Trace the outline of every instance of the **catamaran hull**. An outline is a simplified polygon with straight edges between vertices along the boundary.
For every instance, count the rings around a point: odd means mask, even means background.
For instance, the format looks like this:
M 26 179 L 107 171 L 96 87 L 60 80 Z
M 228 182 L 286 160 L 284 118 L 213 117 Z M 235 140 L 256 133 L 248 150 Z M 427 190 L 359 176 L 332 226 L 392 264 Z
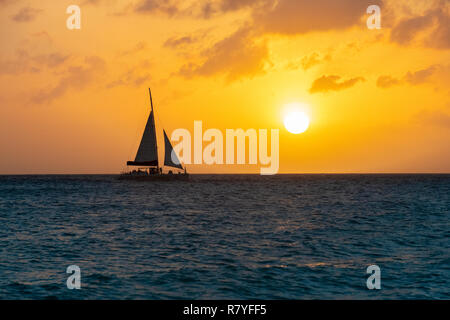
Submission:
M 124 180 L 145 181 L 188 181 L 189 179 L 189 174 L 175 174 L 169 175 L 171 174 L 152 175 L 148 175 L 136 176 L 127 174 L 123 174 L 118 177 L 119 180 Z

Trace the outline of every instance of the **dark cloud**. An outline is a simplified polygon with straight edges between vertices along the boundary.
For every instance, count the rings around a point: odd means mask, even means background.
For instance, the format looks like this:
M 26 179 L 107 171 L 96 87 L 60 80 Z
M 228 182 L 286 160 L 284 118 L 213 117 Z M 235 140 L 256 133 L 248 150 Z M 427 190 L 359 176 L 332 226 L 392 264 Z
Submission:
M 421 33 L 426 32 L 426 36 L 423 45 L 433 48 L 440 49 L 450 49 L 450 10 L 444 5 L 438 8 L 430 11 L 421 16 L 416 16 L 405 19 L 401 21 L 392 29 L 390 39 L 394 42 L 399 44 L 406 45 L 415 39 Z
M 269 3 L 274 1 L 264 0 L 223 0 L 218 3 L 220 3 L 220 7 L 223 12 L 226 12 L 238 10 L 244 8 L 253 7 L 259 5 L 263 3 Z
M 275 3 L 277 0 L 199 0 L 194 2 L 190 5 L 180 5 L 181 1 L 171 0 L 138 0 L 134 3 L 130 2 L 125 11 L 128 12 L 134 12 L 142 14 L 148 14 L 161 13 L 170 16 L 183 16 L 187 17 L 208 19 L 218 15 L 224 14 L 246 8 L 252 8 L 263 3 Z M 82 4 L 100 5 L 112 0 L 85 0 Z M 117 14 L 118 15 L 124 14 L 123 13 Z
M 41 11 L 42 13 L 42 10 L 29 7 L 24 7 L 17 13 L 11 17 L 12 19 L 13 20 L 17 22 L 28 22 L 34 20 Z
M 237 11 L 243 9 L 259 7 L 270 4 L 274 4 L 276 0 L 226 0 L 210 1 L 208 0 L 201 4 L 201 17 L 207 19 L 211 18 L 218 15 L 225 14 L 229 12 Z
M 366 10 L 369 5 L 377 4 L 382 6 L 382 1 L 351 0 L 281 0 L 271 9 L 265 8 L 261 10 L 256 10 L 254 16 L 254 24 L 262 28 L 264 32 L 292 35 L 316 31 L 324 31 L 348 28 L 360 22 L 362 16 L 366 14 Z
M 136 11 L 136 5 L 135 1 L 108 0 L 85 0 L 81 2 L 81 6 L 89 5 L 96 6 L 104 6 L 108 8 L 108 15 L 117 17 L 121 17 L 127 15 Z
M 391 32 L 391 37 L 390 35 L 391 40 L 400 44 L 407 44 L 415 37 L 417 33 L 423 31 L 423 29 L 429 26 L 433 21 L 431 15 L 416 17 L 408 19 L 402 21 L 393 28 Z
M 194 2 L 191 6 L 183 7 L 173 0 L 139 0 L 132 11 L 139 13 L 161 13 L 171 16 L 186 16 L 190 17 L 208 19 L 240 10 L 250 9 L 254 28 L 258 28 L 262 32 L 285 34 L 300 34 L 313 31 L 322 31 L 347 28 L 360 23 L 362 18 L 366 13 L 367 6 L 375 4 L 383 6 L 383 0 L 287 0 L 202 0 Z
M 361 81 L 365 81 L 365 79 L 361 77 L 358 77 L 347 80 L 341 80 L 341 77 L 336 75 L 331 75 L 329 76 L 323 76 L 315 80 L 312 85 L 309 91 L 310 93 L 314 93 L 334 91 L 338 91 L 349 88 L 353 86 L 357 83 Z
M 199 64 L 188 64 L 182 67 L 178 73 L 186 77 L 199 76 L 212 76 L 220 73 L 225 74 L 228 81 L 232 81 L 244 77 L 250 78 L 260 74 L 264 73 L 264 64 L 268 61 L 269 53 L 267 46 L 265 42 L 258 42 L 253 39 L 250 28 L 242 28 L 230 36 L 218 42 L 212 47 L 202 52 L 201 56 L 204 61 Z
M 432 30 L 428 37 L 425 41 L 425 45 L 433 48 L 440 49 L 450 49 L 450 8 L 447 13 L 442 10 L 436 13 L 435 17 L 437 26 Z
M 382 7 L 385 0 L 271 0 L 198 0 L 189 5 L 180 5 L 180 2 L 173 0 L 139 0 L 131 6 L 134 13 L 149 14 L 161 13 L 171 17 L 183 17 L 208 19 L 240 10 L 251 9 L 250 18 L 253 28 L 261 33 L 300 34 L 316 31 L 326 31 L 347 28 L 359 24 L 366 27 L 361 18 L 367 15 L 366 10 L 369 5 L 378 5 Z M 90 3 L 98 4 L 101 0 L 85 0 Z
M 85 87 L 94 80 L 96 76 L 102 74 L 105 69 L 105 62 L 97 56 L 85 57 L 85 64 L 81 66 L 73 66 L 69 67 L 53 88 L 42 90 L 40 91 L 31 98 L 31 101 L 36 104 L 49 103 L 55 99 L 65 94 L 70 89 L 81 89 Z
M 138 13 L 154 13 L 161 12 L 166 14 L 170 16 L 172 16 L 178 13 L 179 11 L 177 4 L 170 0 L 142 0 L 135 6 L 134 11 Z

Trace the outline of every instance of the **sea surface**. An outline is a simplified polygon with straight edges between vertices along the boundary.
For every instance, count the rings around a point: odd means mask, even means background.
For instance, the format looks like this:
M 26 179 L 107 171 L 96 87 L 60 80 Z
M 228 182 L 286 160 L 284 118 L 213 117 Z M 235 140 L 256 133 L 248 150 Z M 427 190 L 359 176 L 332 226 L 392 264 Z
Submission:
M 194 175 L 190 182 L 151 182 L 119 181 L 116 176 L 94 175 L 43 176 L 0 176 L 0 299 L 450 299 L 450 175 L 282 175 L 270 177 L 243 175 Z M 366 268 L 376 264 L 381 270 L 381 290 L 368 290 Z M 66 285 L 69 265 L 78 265 L 81 271 L 81 290 L 69 290 Z

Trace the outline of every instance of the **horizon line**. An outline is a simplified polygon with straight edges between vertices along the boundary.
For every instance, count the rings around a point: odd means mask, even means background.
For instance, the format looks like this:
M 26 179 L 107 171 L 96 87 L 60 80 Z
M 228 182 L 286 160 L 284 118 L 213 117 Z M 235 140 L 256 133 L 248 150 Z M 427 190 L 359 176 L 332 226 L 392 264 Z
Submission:
M 450 175 L 450 172 L 293 172 L 291 173 L 279 173 L 272 175 L 262 175 L 259 173 L 189 173 L 189 175 L 244 175 L 265 176 L 270 177 L 282 175 Z M 120 173 L 0 173 L 0 176 L 60 176 L 64 175 L 77 176 L 99 175 L 107 176 L 105 175 L 111 176 L 120 175 Z

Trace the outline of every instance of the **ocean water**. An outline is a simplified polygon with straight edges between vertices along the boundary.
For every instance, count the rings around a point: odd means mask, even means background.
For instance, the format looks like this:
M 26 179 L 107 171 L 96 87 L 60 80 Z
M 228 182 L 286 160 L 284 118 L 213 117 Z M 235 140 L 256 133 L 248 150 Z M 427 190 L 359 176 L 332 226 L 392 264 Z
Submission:
M 450 175 L 286 175 L 270 177 L 254 176 L 193 176 L 190 182 L 146 182 L 118 181 L 115 176 L 0 176 L 0 299 L 445 299 L 450 297 Z M 69 290 L 66 286 L 68 265 L 78 265 L 81 270 L 81 290 Z M 381 290 L 368 290 L 366 268 L 375 264 L 381 268 Z

